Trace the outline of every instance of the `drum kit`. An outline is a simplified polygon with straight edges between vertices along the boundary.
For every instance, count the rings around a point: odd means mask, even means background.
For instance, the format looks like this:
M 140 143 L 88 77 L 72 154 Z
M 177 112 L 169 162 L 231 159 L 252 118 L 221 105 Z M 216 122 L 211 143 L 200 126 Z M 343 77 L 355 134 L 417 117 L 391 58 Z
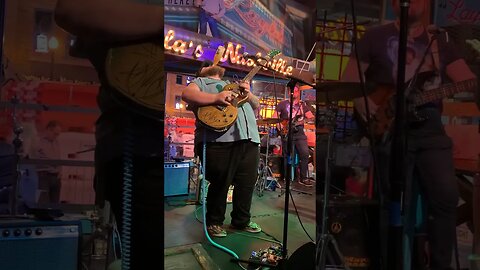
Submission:
M 309 100 L 304 102 L 315 109 L 316 109 L 322 104 L 326 105 L 327 114 L 330 115 L 336 112 L 336 103 L 340 101 L 345 101 L 363 97 L 362 85 L 360 83 L 348 82 L 323 82 L 315 85 L 316 93 L 316 100 L 313 101 Z M 277 118 L 262 118 L 257 120 L 257 125 L 266 127 L 260 134 L 262 136 L 262 146 L 266 145 L 266 149 L 265 154 L 262 153 L 259 165 L 257 182 L 255 187 L 259 197 L 262 196 L 264 190 L 276 190 L 272 185 L 281 188 L 273 174 L 269 157 L 269 149 L 272 145 L 275 147 L 282 146 L 275 142 L 272 144 L 272 137 L 276 137 L 275 127 L 283 121 Z M 317 127 L 317 132 L 328 134 L 330 131 L 329 129 Z M 317 121 L 317 125 L 326 126 L 324 118 L 323 117 Z M 367 94 L 369 93 L 368 90 L 373 88 L 369 87 L 367 89 Z

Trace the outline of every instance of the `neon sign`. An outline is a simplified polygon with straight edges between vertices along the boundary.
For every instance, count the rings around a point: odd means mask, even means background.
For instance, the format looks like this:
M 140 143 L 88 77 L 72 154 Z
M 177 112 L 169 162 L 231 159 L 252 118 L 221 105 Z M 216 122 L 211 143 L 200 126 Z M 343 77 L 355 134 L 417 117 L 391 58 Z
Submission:
M 175 30 L 169 30 L 165 36 L 164 43 L 164 48 L 167 50 L 180 55 L 184 55 L 188 53 L 195 59 L 200 58 L 205 52 L 201 44 L 195 46 L 194 42 L 180 39 L 175 39 Z M 220 61 L 223 62 L 229 61 L 231 64 L 251 67 L 256 65 L 255 60 L 249 58 L 245 59 L 241 53 L 239 52 L 243 46 L 239 44 L 235 45 L 231 42 L 227 42 L 226 49 L 224 55 Z M 270 60 L 264 65 L 284 75 L 291 75 L 293 70 L 293 66 L 287 66 L 286 60 L 280 58 L 276 59 Z M 262 57 L 262 53 L 258 52 L 254 54 L 258 57 Z M 268 70 L 265 67 L 263 69 Z

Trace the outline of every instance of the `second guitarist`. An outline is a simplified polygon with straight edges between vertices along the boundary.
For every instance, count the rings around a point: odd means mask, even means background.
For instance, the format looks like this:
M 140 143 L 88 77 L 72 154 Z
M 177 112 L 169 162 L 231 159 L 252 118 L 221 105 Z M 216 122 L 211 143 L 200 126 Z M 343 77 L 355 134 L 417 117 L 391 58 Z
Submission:
M 300 99 L 300 91 L 298 87 L 294 87 L 294 91 L 293 110 L 292 115 L 293 119 L 292 121 L 293 141 L 296 153 L 298 154 L 300 169 L 300 175 L 297 176 L 299 183 L 308 187 L 313 186 L 313 182 L 308 177 L 309 150 L 308 147 L 307 137 L 304 131 L 305 119 L 314 119 L 314 116 L 307 105 Z M 274 118 L 279 118 L 282 120 L 281 129 L 283 131 L 288 131 L 288 120 L 290 113 L 290 101 L 287 99 L 280 102 L 277 106 L 274 114 Z M 287 136 L 286 132 L 280 132 L 284 135 L 282 141 L 282 150 L 284 157 L 284 168 L 287 168 L 285 158 L 288 153 Z
M 407 185 L 416 181 L 421 189 L 425 199 L 426 211 L 425 219 L 427 226 L 428 245 L 430 257 L 428 269 L 437 270 L 451 269 L 455 239 L 456 213 L 459 195 L 455 175 L 452 150 L 452 142 L 445 132 L 441 119 L 441 100 L 425 104 L 416 108 L 418 114 L 425 121 L 409 121 L 406 133 L 408 143 L 406 156 L 408 165 L 407 171 Z M 433 71 L 438 74 L 442 84 L 450 82 L 457 83 L 473 79 L 475 76 L 454 46 L 454 42 L 447 39 L 447 35 L 443 33 L 432 36 L 424 24 L 429 14 L 426 9 L 431 3 L 425 0 L 412 0 L 408 14 L 409 26 L 406 59 L 406 81 L 411 80 L 417 70 L 421 72 Z M 397 70 L 399 25 L 399 19 L 394 22 L 369 28 L 357 44 L 358 59 L 352 54 L 342 77 L 343 81 L 356 82 L 360 81 L 357 63 L 362 67 L 362 75 L 367 83 L 395 85 Z M 377 144 L 378 161 L 377 166 L 384 194 L 388 196 L 390 186 L 388 169 L 391 158 L 389 140 Z M 365 105 L 362 98 L 355 101 L 355 109 L 361 115 L 365 115 Z M 375 114 L 379 106 L 371 97 L 368 105 L 371 113 Z M 400 14 L 400 0 L 393 0 L 392 5 L 398 18 Z M 381 244 L 382 257 L 386 258 L 387 245 L 383 238 Z M 426 91 L 439 82 L 428 82 L 421 91 Z M 405 204 L 406 212 L 410 203 L 407 198 Z M 404 190 L 410 195 L 410 187 Z M 471 91 L 476 90 L 473 86 Z
M 223 225 L 225 217 L 227 195 L 230 185 L 234 185 L 233 198 L 233 210 L 231 214 L 232 219 L 230 228 L 255 233 L 261 232 L 261 228 L 255 223 L 250 220 L 250 210 L 254 188 L 258 172 L 260 139 L 256 122 L 254 111 L 259 105 L 258 98 L 250 92 L 250 87 L 248 83 L 239 84 L 248 95 L 248 100 L 238 107 L 238 116 L 234 124 L 225 131 L 219 132 L 208 128 L 196 121 L 195 140 L 195 154 L 203 159 L 203 142 L 206 141 L 206 160 L 201 160 L 205 164 L 206 172 L 205 179 L 210 182 L 207 197 L 207 207 L 206 220 L 208 233 L 212 237 L 224 237 L 228 234 Z M 228 81 L 223 80 L 225 69 L 215 65 L 209 61 L 204 61 L 197 74 L 197 78 L 183 90 L 182 99 L 188 103 L 189 107 L 194 107 L 212 105 L 227 105 L 234 100 L 234 92 L 223 90 Z

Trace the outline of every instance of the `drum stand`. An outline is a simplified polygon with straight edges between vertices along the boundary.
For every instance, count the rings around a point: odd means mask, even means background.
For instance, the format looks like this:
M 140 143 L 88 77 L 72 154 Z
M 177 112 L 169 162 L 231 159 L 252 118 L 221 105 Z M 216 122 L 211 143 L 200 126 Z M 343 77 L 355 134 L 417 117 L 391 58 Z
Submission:
M 327 209 L 329 202 L 331 175 L 331 168 L 333 159 L 331 150 L 333 138 L 335 134 L 334 128 L 336 115 L 336 105 L 329 103 L 327 109 L 327 115 L 328 131 L 327 150 L 324 186 L 323 199 L 322 212 L 321 233 L 317 234 L 316 245 L 317 249 L 316 254 L 316 270 L 326 270 L 326 261 L 327 251 L 330 243 L 332 245 L 337 256 L 340 260 L 344 270 L 351 270 L 345 263 L 343 255 L 340 251 L 337 243 L 334 237 L 328 232 L 327 227 L 328 214 Z
M 23 142 L 20 136 L 23 132 L 23 127 L 18 123 L 17 114 L 17 108 L 19 101 L 16 95 L 11 99 L 11 103 L 13 104 L 12 108 L 13 132 L 15 136 L 13 140 L 14 152 L 14 165 L 12 169 L 13 178 L 10 196 L 9 200 L 10 206 L 10 216 L 18 216 L 18 204 L 19 188 L 19 184 L 21 173 L 19 167 L 20 157 L 20 153 L 23 143 Z
M 263 196 L 263 192 L 267 187 L 269 178 L 273 181 L 277 182 L 273 175 L 272 171 L 269 165 L 269 153 L 270 135 L 270 131 L 271 127 L 269 127 L 268 130 L 266 144 L 266 151 L 264 161 L 260 160 L 259 166 L 260 166 L 256 184 L 255 189 L 257 190 L 257 194 L 259 197 Z M 277 183 L 274 184 L 277 185 Z

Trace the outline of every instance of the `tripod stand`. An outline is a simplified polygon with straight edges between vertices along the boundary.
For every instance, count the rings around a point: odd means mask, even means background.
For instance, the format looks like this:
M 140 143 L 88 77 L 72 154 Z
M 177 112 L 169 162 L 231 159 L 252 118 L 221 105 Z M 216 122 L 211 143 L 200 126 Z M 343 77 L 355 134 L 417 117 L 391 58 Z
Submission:
M 255 187 L 256 190 L 257 188 L 257 194 L 259 197 L 263 196 L 263 191 L 267 188 L 268 184 L 268 180 L 273 181 L 275 181 L 274 185 L 277 185 L 276 180 L 273 176 L 272 170 L 271 169 L 269 165 L 269 155 L 270 135 L 270 131 L 272 127 L 270 126 L 269 125 L 268 131 L 266 135 L 267 136 L 266 141 L 266 151 L 264 160 L 260 159 L 260 168 Z
M 12 168 L 13 178 L 11 191 L 10 198 L 10 215 L 15 216 L 18 214 L 18 195 L 19 191 L 18 185 L 20 178 L 21 174 L 19 168 L 20 154 L 20 150 L 23 143 L 21 137 L 20 139 L 20 134 L 23 133 L 23 128 L 18 123 L 16 113 L 16 107 L 19 102 L 18 97 L 14 96 L 11 101 L 13 105 L 12 108 L 13 130 L 15 137 L 13 141 L 14 151 L 14 160 Z
M 317 270 L 322 270 L 326 269 L 326 259 L 328 246 L 331 244 L 345 269 L 350 270 L 350 268 L 345 264 L 343 256 L 339 249 L 335 238 L 327 231 L 327 223 L 328 219 L 327 208 L 329 203 L 331 175 L 331 168 L 333 159 L 332 154 L 332 142 L 335 135 L 335 131 L 334 127 L 337 109 L 336 105 L 330 102 L 327 106 L 326 120 L 328 129 L 327 154 L 325 163 L 325 174 L 323 198 L 321 232 L 317 238 L 317 250 L 316 254 Z M 317 252 L 319 248 L 320 252 Z

